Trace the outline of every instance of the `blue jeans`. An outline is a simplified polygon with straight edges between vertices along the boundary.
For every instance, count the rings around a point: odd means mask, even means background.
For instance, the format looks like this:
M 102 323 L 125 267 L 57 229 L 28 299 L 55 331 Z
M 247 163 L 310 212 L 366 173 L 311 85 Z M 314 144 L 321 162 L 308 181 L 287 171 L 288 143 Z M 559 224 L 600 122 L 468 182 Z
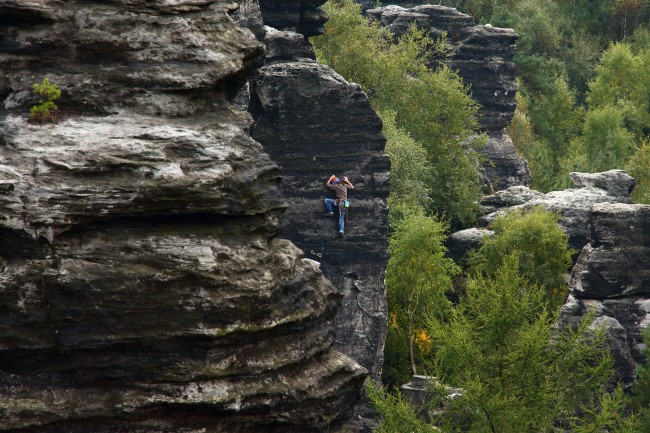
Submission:
M 338 207 L 339 213 L 339 218 L 338 229 L 339 233 L 344 233 L 345 223 L 345 217 L 346 209 L 342 202 Z M 336 205 L 336 200 L 328 198 L 325 199 L 325 204 L 328 212 L 334 212 L 334 208 Z

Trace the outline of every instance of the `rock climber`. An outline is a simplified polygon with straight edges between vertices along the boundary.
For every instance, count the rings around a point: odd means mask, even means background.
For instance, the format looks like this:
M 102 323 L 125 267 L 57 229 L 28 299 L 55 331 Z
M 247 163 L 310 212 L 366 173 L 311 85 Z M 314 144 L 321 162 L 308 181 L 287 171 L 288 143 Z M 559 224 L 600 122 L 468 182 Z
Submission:
M 339 212 L 339 218 L 338 229 L 340 238 L 344 235 L 345 220 L 349 206 L 349 202 L 347 198 L 347 193 L 348 189 L 354 189 L 353 185 L 349 180 L 347 176 L 342 177 L 342 180 L 336 177 L 336 175 L 332 175 L 326 182 L 326 186 L 335 192 L 336 199 L 326 198 L 325 201 L 325 205 L 327 209 L 327 216 L 334 216 L 334 206 L 337 205 Z

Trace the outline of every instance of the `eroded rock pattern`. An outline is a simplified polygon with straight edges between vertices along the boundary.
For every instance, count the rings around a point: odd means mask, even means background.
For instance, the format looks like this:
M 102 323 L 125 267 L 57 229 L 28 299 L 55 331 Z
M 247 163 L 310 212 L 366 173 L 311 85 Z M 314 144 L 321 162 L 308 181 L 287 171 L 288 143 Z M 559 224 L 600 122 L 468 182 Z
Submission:
M 480 172 L 481 181 L 486 191 L 493 192 L 517 185 L 527 185 L 530 181 L 530 173 L 526 161 L 518 156 L 510 138 L 503 130 L 510 124 L 516 107 L 515 96 L 518 86 L 515 80 L 514 57 L 518 35 L 511 29 L 496 28 L 490 25 L 475 25 L 473 17 L 462 13 L 453 8 L 436 5 L 421 5 L 409 8 L 393 5 L 366 10 L 367 15 L 387 27 L 397 36 L 404 34 L 412 24 L 438 38 L 446 33 L 449 50 L 444 59 L 434 52 L 429 62 L 434 70 L 441 61 L 459 74 L 466 85 L 470 86 L 472 98 L 480 104 L 479 117 L 479 129 L 488 134 L 488 141 L 483 151 L 487 159 Z
M 569 241 L 579 254 L 571 271 L 570 294 L 560 313 L 559 325 L 568 326 L 582 321 L 588 312 L 593 312 L 595 320 L 592 326 L 605 328 L 617 371 L 615 379 L 627 387 L 634 381 L 636 364 L 643 361 L 641 332 L 650 322 L 650 271 L 647 265 L 650 261 L 650 206 L 631 204 L 630 194 L 635 186 L 635 180 L 622 170 L 611 170 L 600 173 L 570 173 L 576 188 L 544 194 L 522 186 L 512 187 L 482 199 L 481 204 L 486 214 L 480 221 L 487 226 L 500 214 L 508 210 L 542 206 L 560 215 L 559 224 L 569 236 Z M 448 239 L 449 255 L 462 262 L 469 250 L 477 248 L 482 237 L 489 235 L 490 230 L 468 229 L 454 234 Z
M 280 166 L 282 175 L 281 192 L 287 199 L 288 208 L 283 221 L 283 236 L 291 240 L 305 252 L 306 256 L 320 262 L 324 274 L 337 288 L 344 298 L 336 320 L 337 331 L 336 347 L 359 362 L 377 378 L 381 373 L 386 326 L 386 306 L 384 276 L 388 257 L 386 200 L 389 186 L 389 159 L 383 152 L 385 139 L 381 132 L 381 122 L 358 85 L 350 84 L 330 68 L 315 62 L 312 46 L 298 33 L 267 28 L 265 42 L 267 49 L 267 63 L 255 72 L 251 82 L 250 109 L 256 120 L 251 134 Z M 325 218 L 324 198 L 334 194 L 323 186 L 330 174 L 347 175 L 356 187 L 349 192 L 351 206 L 344 238 L 338 238 L 335 220 Z
M 650 248 L 650 206 L 618 203 L 597 203 L 591 209 L 589 215 L 589 243 L 584 247 L 572 272 L 570 285 L 571 295 L 561 314 L 561 323 L 568 324 L 581 320 L 588 311 L 592 311 L 596 318 L 594 326 L 604 326 L 608 334 L 611 348 L 615 358 L 618 378 L 627 386 L 634 380 L 636 364 L 644 360 L 641 352 L 642 344 L 642 331 L 650 322 Z
M 569 236 L 570 245 L 579 252 L 588 242 L 589 220 L 589 212 L 594 204 L 606 202 L 613 203 L 631 203 L 630 194 L 634 187 L 636 181 L 623 170 L 610 170 L 602 173 L 580 173 L 574 172 L 569 175 L 576 188 L 550 192 L 545 194 L 520 186 L 507 189 L 485 197 L 480 202 L 487 214 L 479 218 L 479 222 L 483 225 L 489 225 L 499 214 L 508 209 L 517 208 L 528 208 L 534 206 L 542 206 L 560 215 L 560 225 Z
M 240 87 L 264 49 L 251 33 L 231 21 L 234 4 L 205 0 L 109 1 L 101 2 L 0 0 L 0 309 L 0 431 L 59 432 L 318 432 L 344 424 L 348 409 L 357 401 L 366 370 L 332 348 L 335 338 L 334 320 L 340 295 L 322 275 L 318 265 L 288 241 L 276 238 L 287 205 L 278 192 L 279 168 L 249 135 L 251 116 L 231 107 L 228 98 Z M 28 107 L 36 102 L 30 88 L 46 76 L 63 90 L 58 123 L 39 125 L 28 121 Z

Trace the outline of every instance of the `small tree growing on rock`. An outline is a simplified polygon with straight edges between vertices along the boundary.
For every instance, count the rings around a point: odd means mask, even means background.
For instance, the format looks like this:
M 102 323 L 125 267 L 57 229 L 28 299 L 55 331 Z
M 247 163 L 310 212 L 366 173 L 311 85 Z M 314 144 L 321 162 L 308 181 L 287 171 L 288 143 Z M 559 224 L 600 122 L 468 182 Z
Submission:
M 58 110 L 58 106 L 53 102 L 61 96 L 61 91 L 55 83 L 50 82 L 48 78 L 44 78 L 41 83 L 35 83 L 33 86 L 33 92 L 41 97 L 38 104 L 30 108 L 31 119 L 41 122 L 54 121 L 54 113 Z

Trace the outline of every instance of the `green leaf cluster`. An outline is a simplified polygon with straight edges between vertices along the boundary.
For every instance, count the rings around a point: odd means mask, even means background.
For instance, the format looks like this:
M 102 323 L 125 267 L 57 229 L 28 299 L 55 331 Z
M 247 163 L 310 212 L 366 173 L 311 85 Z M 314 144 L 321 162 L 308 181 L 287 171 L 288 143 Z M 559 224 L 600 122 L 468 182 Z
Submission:
M 48 78 L 44 78 L 41 83 L 35 83 L 33 86 L 33 92 L 41 98 L 38 104 L 31 107 L 30 112 L 32 119 L 42 122 L 54 120 L 54 114 L 58 109 L 57 105 L 53 102 L 61 96 L 61 92 L 57 85 L 51 82 Z
M 572 250 L 568 245 L 568 235 L 558 226 L 559 216 L 541 207 L 529 209 L 512 210 L 497 218 L 492 225 L 494 235 L 484 238 L 479 249 L 470 255 L 470 273 L 490 276 L 503 265 L 504 261 L 512 254 L 516 255 L 520 275 L 544 291 L 544 303 L 551 309 L 561 306 L 568 292 L 568 285 L 566 281 L 566 275 L 572 263 Z
M 475 219 L 477 199 L 480 193 L 476 174 L 477 154 L 471 150 L 480 145 L 480 141 L 473 139 L 478 107 L 472 100 L 458 75 L 442 65 L 433 72 L 428 65 L 431 53 L 443 50 L 442 42 L 436 42 L 414 27 L 397 40 L 386 28 L 363 17 L 358 6 L 351 0 L 329 1 L 324 8 L 330 17 L 325 34 L 311 40 L 320 61 L 330 66 L 349 81 L 358 83 L 367 94 L 374 108 L 384 117 L 389 141 L 387 148 L 393 163 L 401 168 L 393 175 L 393 182 L 400 186 L 393 194 L 393 203 L 401 201 L 422 206 L 428 215 L 440 215 L 447 221 L 457 225 L 470 223 Z M 417 152 L 421 164 L 412 164 L 412 158 Z M 411 185 L 416 191 L 408 190 Z
M 366 384 L 365 390 L 368 397 L 373 404 L 382 415 L 379 425 L 373 431 L 376 433 L 439 433 L 439 429 L 430 424 L 423 421 L 415 412 L 409 403 L 403 397 L 400 392 L 392 393 L 388 392 L 378 384 L 370 380 Z
M 521 275 L 517 254 L 512 254 L 504 258 L 502 265 L 490 276 L 478 276 L 470 278 L 466 287 L 466 294 L 455 307 L 449 320 L 443 321 L 431 318 L 428 329 L 433 341 L 434 352 L 432 356 L 431 370 L 442 382 L 462 389 L 462 397 L 447 403 L 439 424 L 447 432 L 478 432 L 507 433 L 551 431 L 559 422 L 569 431 L 600 431 L 597 427 L 618 428 L 620 419 L 613 415 L 623 407 L 622 395 L 618 394 L 610 395 L 603 391 L 613 373 L 613 361 L 606 347 L 604 330 L 590 326 L 590 320 L 585 320 L 578 327 L 558 330 L 554 327 L 556 316 L 544 307 L 543 292 Z M 607 407 L 602 404 L 614 398 L 616 403 Z M 605 425 L 601 425 L 603 419 L 611 420 Z
M 450 259 L 444 256 L 446 249 L 443 244 L 445 239 L 446 225 L 436 219 L 415 213 L 404 218 L 390 239 L 390 257 L 386 271 L 387 301 L 389 308 L 389 326 L 385 352 L 384 380 L 392 384 L 401 384 L 406 382 L 422 363 L 422 355 L 428 351 L 430 345 L 425 330 L 425 321 L 434 316 L 444 319 L 452 307 L 444 293 L 453 291 L 452 278 L 460 273 L 458 266 Z
M 649 55 L 650 49 L 650 2 L 643 0 L 552 0 L 541 2 L 534 0 L 443 0 L 442 4 L 457 8 L 495 26 L 513 28 L 520 35 L 515 61 L 521 97 L 527 104 L 519 103 L 514 123 L 526 118 L 526 135 L 514 134 L 513 139 L 516 147 L 528 161 L 532 176 L 531 187 L 543 191 L 562 189 L 570 186 L 568 175 L 570 171 L 598 171 L 624 167 L 650 133 L 650 92 L 646 75 L 650 67 Z M 522 124 L 510 126 L 521 131 Z

